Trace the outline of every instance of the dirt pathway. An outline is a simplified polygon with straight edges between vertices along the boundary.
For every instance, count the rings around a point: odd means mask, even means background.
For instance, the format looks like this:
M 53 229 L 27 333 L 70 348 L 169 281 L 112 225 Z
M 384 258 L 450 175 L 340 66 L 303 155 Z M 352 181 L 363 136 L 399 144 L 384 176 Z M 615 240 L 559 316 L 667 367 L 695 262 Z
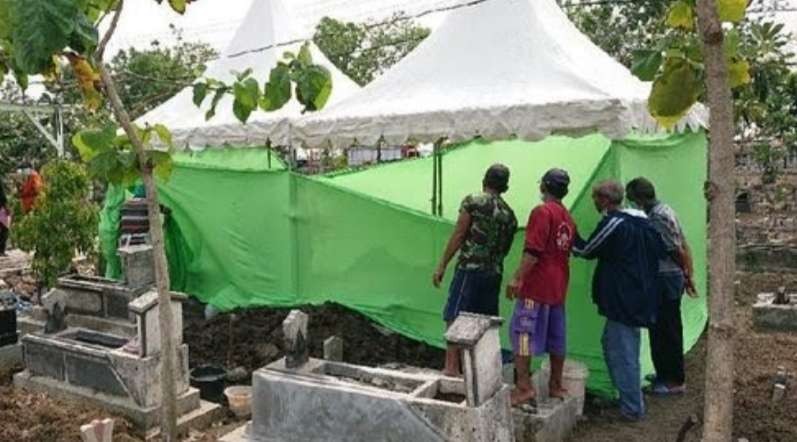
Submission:
M 794 420 L 797 415 L 797 334 L 775 333 L 758 333 L 752 329 L 751 308 L 757 293 L 774 290 L 783 284 L 797 292 L 797 273 L 748 273 L 740 272 L 737 276 L 736 307 L 737 331 L 734 433 L 736 438 L 744 437 L 753 442 L 797 442 L 797 425 Z M 606 418 L 606 410 L 593 404 L 587 411 L 587 420 L 579 425 L 570 442 L 626 442 L 644 441 L 648 442 L 675 441 L 682 425 L 692 414 L 702 418 L 705 362 L 705 336 L 687 357 L 687 380 L 690 388 L 685 396 L 665 398 L 648 398 L 648 415 L 643 422 L 633 424 L 614 422 Z M 771 403 L 772 380 L 778 366 L 784 366 L 792 376 L 788 396 L 776 404 Z M 686 441 L 700 441 L 701 426 L 696 426 L 689 433 Z

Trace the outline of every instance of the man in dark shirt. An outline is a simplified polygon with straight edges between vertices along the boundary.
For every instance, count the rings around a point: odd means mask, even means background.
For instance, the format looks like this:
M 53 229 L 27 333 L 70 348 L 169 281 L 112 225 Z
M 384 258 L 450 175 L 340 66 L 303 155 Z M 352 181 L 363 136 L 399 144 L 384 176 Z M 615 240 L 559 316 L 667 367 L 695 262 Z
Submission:
M 577 256 L 599 260 L 593 277 L 592 296 L 600 315 L 606 318 L 602 339 L 604 356 L 613 384 L 619 391 L 621 415 L 628 420 L 637 421 L 645 415 L 645 407 L 641 389 L 640 356 L 640 327 L 649 327 L 655 323 L 657 306 L 658 262 L 665 252 L 661 239 L 646 218 L 625 213 L 620 210 L 624 195 L 623 186 L 615 181 L 604 181 L 594 187 L 592 196 L 597 210 L 605 215 L 586 242 L 577 234 L 573 251 Z
M 500 195 L 508 191 L 509 170 L 505 165 L 495 164 L 488 169 L 483 180 L 483 188 L 482 192 L 466 196 L 461 205 L 458 221 L 433 277 L 434 286 L 440 288 L 447 266 L 456 253 L 459 252 L 456 271 L 450 286 L 448 299 L 443 314 L 444 320 L 449 326 L 462 311 L 498 317 L 498 301 L 502 280 L 504 258 L 509 252 L 517 230 L 517 220 L 513 211 Z M 461 372 L 459 350 L 453 346 L 448 346 L 446 353 L 444 374 L 450 376 L 459 376 Z
M 516 370 L 516 386 L 512 393 L 512 404 L 517 405 L 533 400 L 535 396 L 531 381 L 529 368 L 532 356 L 549 353 L 551 372 L 549 383 L 549 396 L 563 398 L 566 393 L 561 383 L 566 352 L 565 298 L 569 281 L 569 258 L 575 232 L 575 224 L 561 200 L 567 195 L 570 180 L 566 171 L 559 169 L 550 169 L 543 177 L 539 185 L 543 203 L 532 209 L 526 229 L 526 240 L 520 265 L 513 279 L 507 287 L 507 298 L 517 299 L 510 328 L 510 337 L 512 341 Z
M 645 212 L 653 226 L 661 236 L 668 255 L 659 261 L 660 301 L 656 324 L 650 328 L 649 338 L 652 358 L 656 373 L 650 380 L 652 381 L 651 392 L 660 395 L 681 394 L 685 392 L 685 376 L 683 352 L 683 331 L 681 313 L 681 300 L 684 290 L 691 296 L 697 296 L 692 280 L 693 270 L 691 253 L 675 211 L 669 206 L 657 200 L 654 185 L 647 179 L 640 177 L 629 182 L 626 187 L 628 199 Z

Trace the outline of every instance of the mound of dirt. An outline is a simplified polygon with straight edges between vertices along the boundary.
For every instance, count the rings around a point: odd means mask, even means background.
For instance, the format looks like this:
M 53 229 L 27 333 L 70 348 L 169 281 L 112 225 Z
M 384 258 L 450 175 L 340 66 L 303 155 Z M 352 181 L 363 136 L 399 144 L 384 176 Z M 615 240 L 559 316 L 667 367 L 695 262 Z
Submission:
M 74 402 L 64 402 L 52 399 L 43 394 L 33 394 L 21 391 L 8 386 L 0 386 L 0 441 L 29 442 L 77 442 L 81 441 L 79 426 L 95 419 L 103 419 L 109 417 L 108 413 L 99 410 L 86 407 Z M 120 418 L 114 418 L 114 441 L 129 442 L 140 441 L 134 434 L 129 423 L 125 420 Z M 8 381 L 8 376 L 4 376 L 4 381 Z
M 243 367 L 250 372 L 262 367 L 284 356 L 282 322 L 291 309 L 273 309 L 263 308 L 220 315 L 208 321 L 197 317 L 187 318 L 183 339 L 190 347 L 189 357 L 191 367 L 207 364 L 219 365 L 229 369 Z M 423 367 L 442 367 L 444 355 L 443 351 L 376 327 L 373 322 L 361 315 L 335 304 L 326 304 L 321 306 L 305 306 L 300 309 L 310 316 L 308 329 L 311 356 L 320 358 L 323 354 L 323 341 L 333 335 L 344 339 L 344 361 L 361 365 L 374 366 L 394 362 Z

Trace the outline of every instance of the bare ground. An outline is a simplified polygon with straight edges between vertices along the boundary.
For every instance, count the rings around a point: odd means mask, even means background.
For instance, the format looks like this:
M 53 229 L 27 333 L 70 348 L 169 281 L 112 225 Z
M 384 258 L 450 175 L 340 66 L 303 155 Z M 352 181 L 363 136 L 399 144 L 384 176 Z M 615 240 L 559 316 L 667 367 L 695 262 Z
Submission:
M 797 290 L 797 273 L 739 273 L 736 295 L 737 349 L 734 435 L 754 442 L 797 441 L 797 381 L 797 334 L 761 333 L 752 330 L 750 307 L 759 291 L 772 291 L 783 284 Z M 282 356 L 281 323 L 287 313 L 287 309 L 260 309 L 237 313 L 234 317 L 223 315 L 211 321 L 187 319 L 185 337 L 191 348 L 191 366 L 210 363 L 231 368 L 241 366 L 250 372 Z M 580 423 L 570 441 L 622 442 L 627 441 L 675 441 L 680 426 L 692 415 L 702 418 L 705 360 L 705 338 L 701 340 L 687 358 L 688 393 L 683 396 L 670 398 L 648 398 L 649 415 L 643 422 L 632 424 L 612 420 L 612 407 L 596 400 L 588 401 L 585 420 Z M 323 339 L 333 334 L 346 340 L 345 361 L 367 365 L 395 362 L 431 367 L 441 367 L 442 351 L 391 333 L 385 333 L 366 319 L 339 306 L 327 305 L 306 309 L 310 314 L 311 354 L 321 356 Z M 108 414 L 103 411 L 14 390 L 10 386 L 10 373 L 0 374 L 0 441 L 79 441 L 78 426 Z M 771 403 L 772 379 L 778 366 L 785 366 L 792 376 L 787 398 L 776 404 Z M 211 430 L 192 434 L 191 441 L 211 442 L 237 423 L 229 417 Z M 117 419 L 117 441 L 135 441 L 125 420 Z M 689 432 L 686 441 L 698 441 L 701 430 L 699 424 Z
M 760 333 L 753 330 L 751 308 L 757 293 L 775 290 L 783 284 L 797 291 L 797 273 L 737 273 L 736 307 L 737 333 L 734 404 L 734 436 L 756 442 L 797 442 L 797 381 L 797 334 L 779 333 Z M 702 419 L 706 342 L 705 335 L 687 357 L 687 379 L 689 390 L 684 396 L 665 398 L 648 397 L 649 414 L 643 422 L 631 424 L 610 420 L 602 416 L 609 414 L 604 406 L 591 405 L 587 411 L 587 420 L 579 425 L 571 441 L 609 442 L 654 441 L 676 441 L 679 429 L 692 414 Z M 778 366 L 784 366 L 791 375 L 787 397 L 777 403 L 771 402 L 772 382 Z M 699 441 L 701 429 L 699 424 L 689 432 L 686 441 Z

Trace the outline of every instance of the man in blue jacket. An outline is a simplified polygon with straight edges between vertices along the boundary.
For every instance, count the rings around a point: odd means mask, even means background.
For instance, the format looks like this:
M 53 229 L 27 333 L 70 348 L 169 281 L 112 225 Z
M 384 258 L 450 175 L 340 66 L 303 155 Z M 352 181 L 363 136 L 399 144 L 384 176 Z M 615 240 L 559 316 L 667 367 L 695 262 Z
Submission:
M 606 318 L 602 339 L 604 357 L 613 383 L 619 392 L 621 417 L 634 421 L 641 419 L 646 413 L 641 386 L 640 349 L 640 327 L 651 327 L 655 322 L 657 309 L 658 283 L 657 275 L 659 258 L 664 255 L 664 247 L 658 234 L 645 217 L 624 212 L 620 209 L 624 198 L 624 187 L 616 181 L 604 181 L 594 187 L 592 196 L 597 210 L 603 214 L 603 218 L 587 241 L 577 236 L 573 253 L 585 259 L 597 259 L 598 263 L 593 277 L 592 296 L 600 315 Z

